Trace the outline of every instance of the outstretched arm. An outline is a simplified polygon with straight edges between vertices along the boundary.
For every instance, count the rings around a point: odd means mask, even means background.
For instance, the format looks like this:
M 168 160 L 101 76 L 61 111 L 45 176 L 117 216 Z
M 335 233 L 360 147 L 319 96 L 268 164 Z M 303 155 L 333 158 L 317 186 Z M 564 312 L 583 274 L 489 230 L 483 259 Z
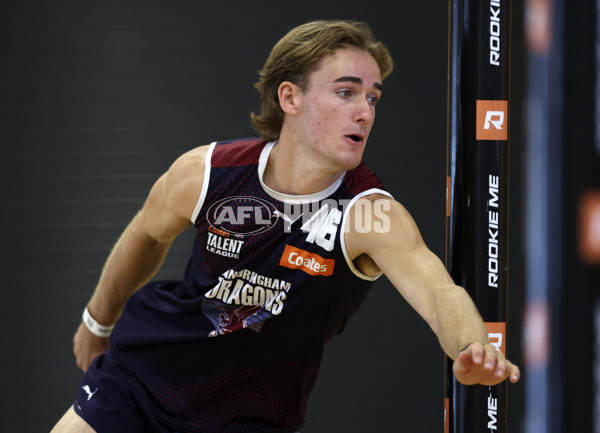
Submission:
M 88 309 L 92 318 L 102 325 L 111 325 L 116 322 L 130 296 L 153 277 L 160 267 L 174 239 L 191 224 L 190 218 L 202 187 L 204 164 L 207 147 L 201 147 L 185 154 L 178 159 L 163 176 L 159 178 L 153 186 L 142 208 L 128 225 L 113 248 L 104 266 L 97 286 L 88 304 Z M 74 338 L 74 351 L 78 366 L 85 371 L 93 359 L 108 348 L 108 338 L 101 338 L 91 333 L 83 323 L 79 327 Z
M 466 291 L 454 283 L 440 260 L 426 246 L 415 223 L 404 207 L 397 202 L 384 196 L 373 195 L 361 200 L 372 200 L 373 206 L 361 208 L 374 209 L 378 206 L 375 200 L 388 200 L 390 210 L 385 213 L 388 218 L 386 230 L 371 230 L 366 233 L 359 233 L 353 230 L 353 215 L 349 216 L 350 231 L 346 238 L 347 251 L 353 259 L 366 254 L 373 262 L 370 273 L 382 271 L 413 308 L 425 319 L 438 338 L 445 353 L 455 361 L 453 368 L 458 380 L 466 384 L 478 383 L 487 385 L 496 384 L 508 378 L 515 383 L 520 377 L 519 368 L 506 359 L 503 354 L 490 344 L 486 327 L 475 305 Z M 372 213 L 373 221 L 381 219 L 380 214 Z

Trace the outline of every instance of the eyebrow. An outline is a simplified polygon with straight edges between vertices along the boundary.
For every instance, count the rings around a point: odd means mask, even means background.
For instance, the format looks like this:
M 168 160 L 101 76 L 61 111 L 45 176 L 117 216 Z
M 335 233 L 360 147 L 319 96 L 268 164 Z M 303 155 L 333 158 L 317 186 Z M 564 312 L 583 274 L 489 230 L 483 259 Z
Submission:
M 363 84 L 363 80 L 361 78 L 353 76 L 343 76 L 339 78 L 338 78 L 333 81 L 334 83 L 343 82 L 351 82 L 362 85 Z M 372 86 L 380 91 L 383 91 L 383 87 L 381 83 L 377 82 L 374 82 Z

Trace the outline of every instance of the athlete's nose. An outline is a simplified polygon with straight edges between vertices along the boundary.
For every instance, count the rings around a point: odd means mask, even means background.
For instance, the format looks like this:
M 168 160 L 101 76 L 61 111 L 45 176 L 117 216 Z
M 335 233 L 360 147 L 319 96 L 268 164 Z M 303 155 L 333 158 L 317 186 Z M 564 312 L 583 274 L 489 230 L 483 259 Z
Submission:
M 374 107 L 367 98 L 357 98 L 356 102 L 355 115 L 355 122 L 359 123 L 368 124 L 372 123 L 375 114 L 374 111 Z

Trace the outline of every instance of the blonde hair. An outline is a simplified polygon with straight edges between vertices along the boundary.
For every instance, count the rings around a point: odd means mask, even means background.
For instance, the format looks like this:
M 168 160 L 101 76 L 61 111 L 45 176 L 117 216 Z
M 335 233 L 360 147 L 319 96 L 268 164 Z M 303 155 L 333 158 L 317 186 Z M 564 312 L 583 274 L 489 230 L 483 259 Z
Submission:
M 259 115 L 251 112 L 251 117 L 253 124 L 263 139 L 271 141 L 278 139 L 280 134 L 283 122 L 283 112 L 279 104 L 278 91 L 279 85 L 285 81 L 289 81 L 297 85 L 303 92 L 307 90 L 310 74 L 317 69 L 321 60 L 324 56 L 334 54 L 336 50 L 346 47 L 355 47 L 366 50 L 373 56 L 379 67 L 383 79 L 389 75 L 393 68 L 393 62 L 388 50 L 381 42 L 377 41 L 368 25 L 362 22 L 338 20 L 334 21 L 313 21 L 297 27 L 288 32 L 273 48 L 260 73 L 260 80 L 253 85 L 261 93 L 261 111 Z

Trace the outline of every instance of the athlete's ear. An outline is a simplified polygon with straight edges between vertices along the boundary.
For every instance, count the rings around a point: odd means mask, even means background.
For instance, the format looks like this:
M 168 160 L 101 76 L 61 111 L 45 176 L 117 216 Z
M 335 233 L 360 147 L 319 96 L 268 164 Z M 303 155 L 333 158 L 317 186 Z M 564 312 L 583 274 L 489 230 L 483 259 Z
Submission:
M 291 115 L 296 115 L 299 111 L 302 92 L 298 86 L 293 83 L 288 81 L 284 81 L 279 85 L 278 92 L 279 103 L 284 113 Z

